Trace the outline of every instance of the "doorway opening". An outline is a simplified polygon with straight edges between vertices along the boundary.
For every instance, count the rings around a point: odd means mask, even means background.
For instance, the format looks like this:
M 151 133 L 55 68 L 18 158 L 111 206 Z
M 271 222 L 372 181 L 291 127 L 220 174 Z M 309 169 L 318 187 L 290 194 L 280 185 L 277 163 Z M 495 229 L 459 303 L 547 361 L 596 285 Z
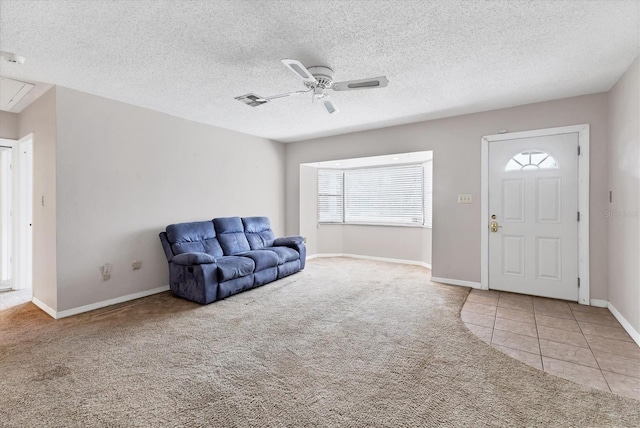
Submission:
M 0 310 L 32 300 L 32 274 L 33 252 L 32 234 L 33 216 L 33 133 L 19 140 L 0 139 L 0 293 Z

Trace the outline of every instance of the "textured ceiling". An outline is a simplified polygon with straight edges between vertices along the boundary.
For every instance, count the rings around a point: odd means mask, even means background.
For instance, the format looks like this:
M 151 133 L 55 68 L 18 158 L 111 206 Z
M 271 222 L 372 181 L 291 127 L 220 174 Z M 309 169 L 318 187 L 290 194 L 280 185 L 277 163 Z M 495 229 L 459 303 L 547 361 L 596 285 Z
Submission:
M 639 1 L 564 1 L 328 1 L 295 0 L 283 1 L 12 1 L 0 0 L 0 50 L 18 53 L 28 60 L 23 66 L 1 62 L 0 75 L 51 83 L 230 129 L 285 142 L 350 132 L 609 90 L 639 53 Z M 332 98 L 342 111 L 330 117 L 306 96 L 283 99 L 252 109 L 233 98 L 252 91 L 262 96 L 303 89 L 299 79 L 279 62 L 281 58 L 297 58 L 306 65 L 325 65 L 334 69 L 337 81 L 386 75 L 390 82 L 388 88 L 332 93 Z

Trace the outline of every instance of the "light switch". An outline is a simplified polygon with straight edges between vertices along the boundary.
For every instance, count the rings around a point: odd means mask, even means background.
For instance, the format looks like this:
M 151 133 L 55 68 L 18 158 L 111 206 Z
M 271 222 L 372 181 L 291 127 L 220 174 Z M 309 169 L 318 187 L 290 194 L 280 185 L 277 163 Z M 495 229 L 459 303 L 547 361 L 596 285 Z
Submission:
M 472 202 L 472 198 L 471 194 L 459 194 L 458 197 L 458 203 L 461 204 L 471 204 Z
M 106 264 L 102 266 L 101 271 L 103 278 L 105 281 L 110 279 L 111 275 L 112 266 L 110 263 L 106 263 Z

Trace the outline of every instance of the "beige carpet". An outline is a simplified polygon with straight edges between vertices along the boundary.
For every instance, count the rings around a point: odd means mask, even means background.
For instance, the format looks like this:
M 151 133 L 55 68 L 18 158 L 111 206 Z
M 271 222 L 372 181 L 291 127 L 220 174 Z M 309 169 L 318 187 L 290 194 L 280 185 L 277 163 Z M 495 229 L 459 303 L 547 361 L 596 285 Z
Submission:
M 54 321 L 30 303 L 0 312 L 0 425 L 4 427 L 88 426 L 295 427 L 547 426 L 570 427 L 637 426 L 640 419 L 640 406 L 637 401 L 571 383 L 520 363 L 486 345 L 466 330 L 458 314 L 468 292 L 466 288 L 431 284 L 424 268 L 348 259 L 319 259 L 310 261 L 305 272 L 207 306 L 201 306 L 163 294 L 61 320 Z

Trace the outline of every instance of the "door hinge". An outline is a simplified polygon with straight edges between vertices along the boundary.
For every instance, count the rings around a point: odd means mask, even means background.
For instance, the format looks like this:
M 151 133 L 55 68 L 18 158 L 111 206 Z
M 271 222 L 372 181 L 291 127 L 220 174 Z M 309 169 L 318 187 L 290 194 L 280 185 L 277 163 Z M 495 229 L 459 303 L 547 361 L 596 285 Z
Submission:
M 578 210 L 577 215 L 577 220 L 579 223 L 580 219 L 580 213 Z
M 578 288 L 580 288 L 580 279 L 578 276 L 577 280 L 578 278 L 577 284 L 578 282 Z
M 578 155 L 579 157 L 581 154 L 581 147 L 578 145 L 577 149 Z

